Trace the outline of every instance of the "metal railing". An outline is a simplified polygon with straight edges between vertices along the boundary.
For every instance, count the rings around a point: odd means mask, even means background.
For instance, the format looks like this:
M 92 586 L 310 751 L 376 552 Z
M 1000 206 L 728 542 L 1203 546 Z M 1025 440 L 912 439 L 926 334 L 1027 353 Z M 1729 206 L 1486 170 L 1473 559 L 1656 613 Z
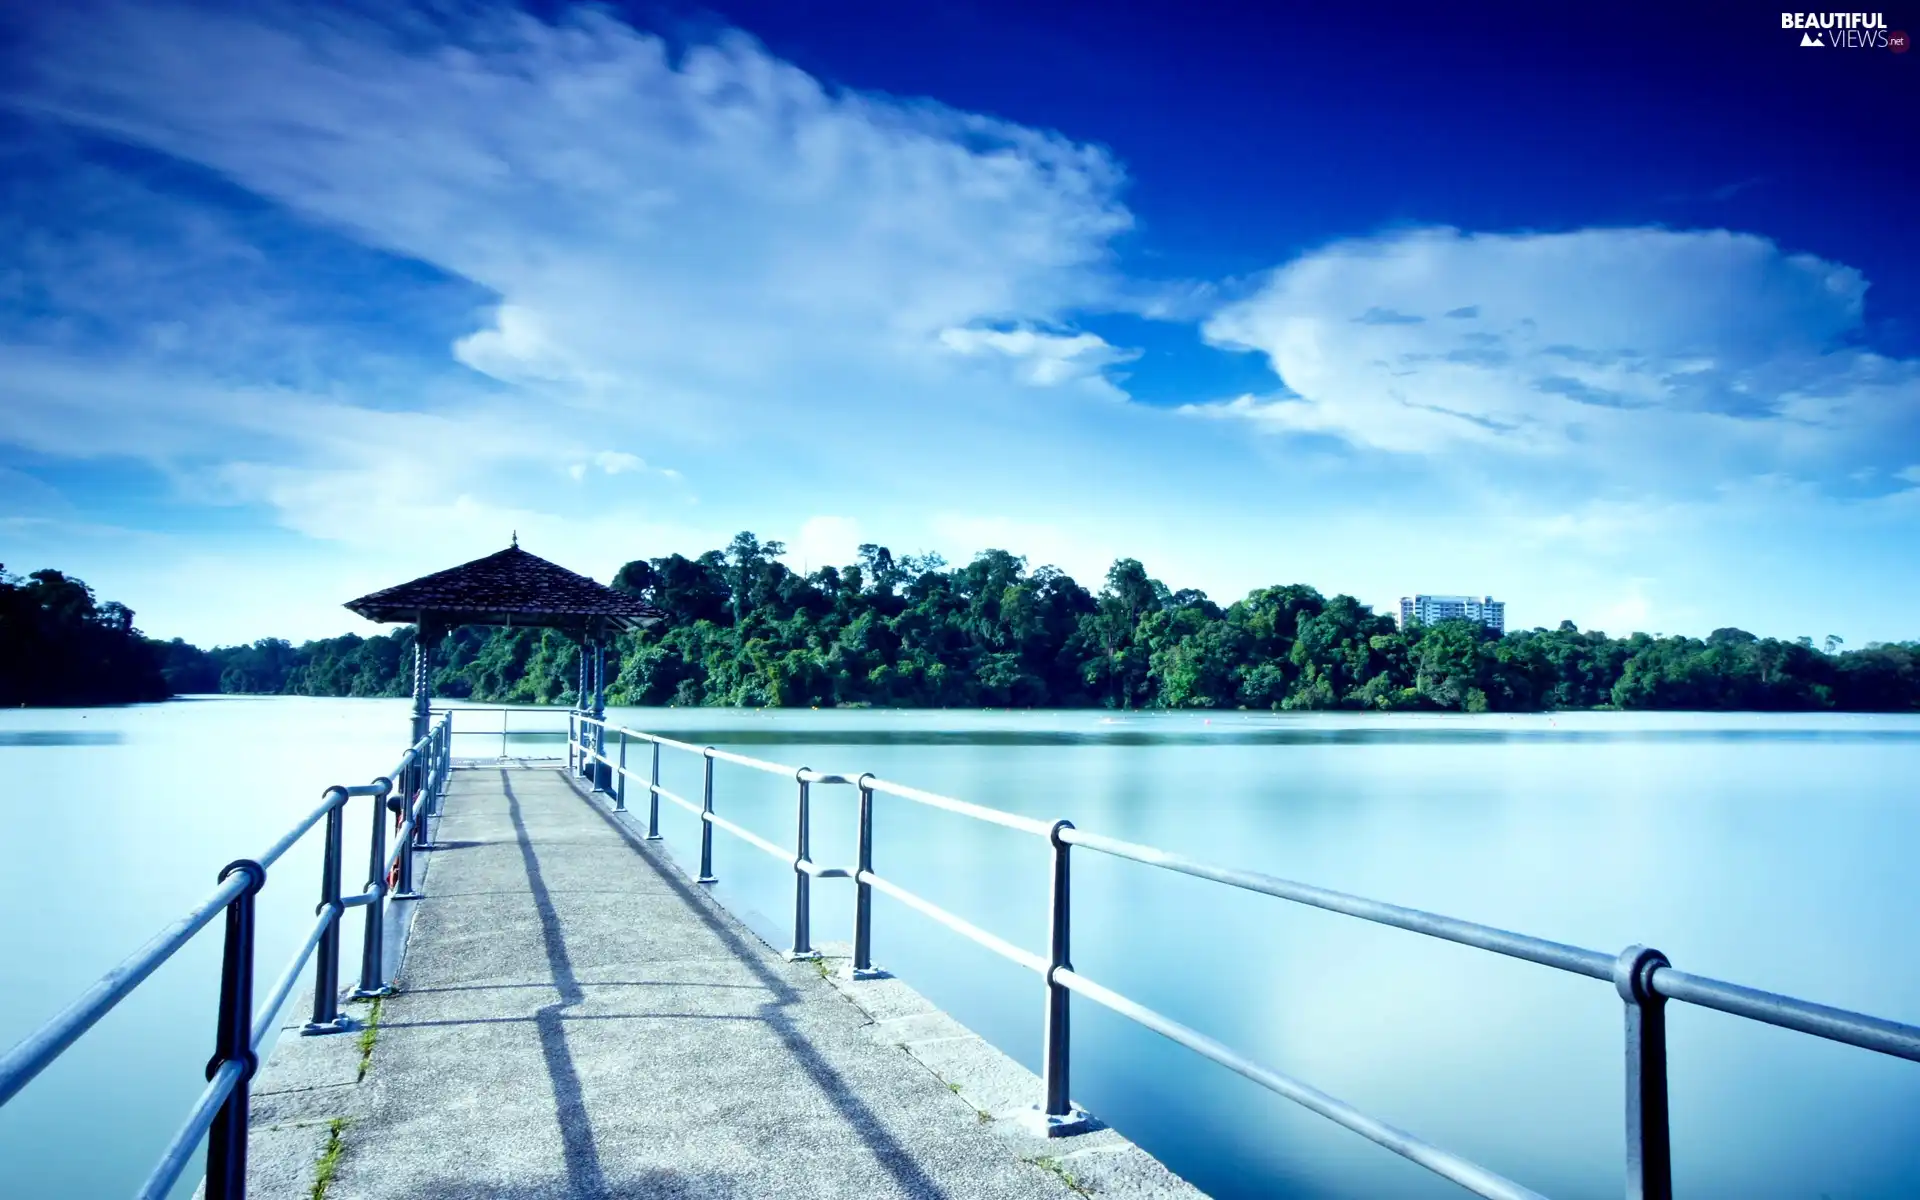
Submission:
M 224 913 L 224 944 L 213 1054 L 207 1066 L 207 1085 L 137 1193 L 138 1200 L 163 1200 L 206 1138 L 206 1200 L 243 1200 L 246 1191 L 247 1135 L 251 1082 L 259 1066 L 258 1052 L 311 959 L 314 963 L 313 1009 L 303 1034 L 341 1033 L 357 1026 L 340 1012 L 341 915 L 350 907 L 367 908 L 358 999 L 386 995 L 384 931 L 386 900 L 413 899 L 413 852 L 428 847 L 427 826 L 443 801 L 451 762 L 451 720 L 445 716 L 403 754 L 394 771 L 367 784 L 326 788 L 320 804 L 260 856 L 227 864 L 213 893 L 109 972 L 66 1009 L 0 1058 L 0 1106 L 9 1101 L 216 917 Z M 296 955 L 255 1004 L 256 897 L 267 882 L 269 869 L 309 831 L 325 820 L 324 848 L 316 919 Z M 368 883 L 358 894 L 342 896 L 344 822 L 349 799 L 372 797 Z M 397 820 L 392 848 L 387 843 L 387 813 Z
M 863 775 L 852 776 L 791 767 L 610 724 L 575 710 L 569 720 L 569 769 L 594 776 L 595 789 L 610 795 L 614 811 L 625 811 L 628 779 L 647 791 L 646 838 L 659 839 L 659 801 L 663 798 L 697 815 L 701 821 L 699 883 L 715 883 L 712 832 L 719 827 L 788 865 L 796 875 L 791 959 L 819 958 L 811 943 L 810 884 L 816 878 L 846 878 L 855 881 L 854 929 L 848 974 L 857 979 L 879 976 L 872 963 L 872 892 L 879 891 L 1041 977 L 1046 991 L 1042 1057 L 1044 1101 L 1034 1115 L 1050 1136 L 1086 1129 L 1089 1118 L 1071 1103 L 1069 995 L 1078 994 L 1377 1143 L 1482 1197 L 1498 1200 L 1545 1200 L 1538 1193 L 1360 1111 L 1299 1080 L 1257 1064 L 1229 1047 L 1080 974 L 1071 965 L 1071 850 L 1075 847 L 1422 934 L 1611 983 L 1623 1003 L 1625 1032 L 1626 1196 L 1631 1200 L 1672 1200 L 1664 1003 L 1676 1000 L 1920 1063 L 1920 1028 L 1677 971 L 1659 951 L 1636 945 L 1612 955 L 1243 870 L 1214 866 L 1188 857 L 1079 830 L 1066 820 L 1041 821 Z M 874 872 L 873 801 L 879 793 L 1045 838 L 1051 848 L 1047 953 L 1033 953 L 986 931 Z M 717 760 L 794 779 L 797 789 L 795 842 L 791 851 L 715 814 L 714 765 Z M 853 786 L 860 793 L 855 867 L 821 867 L 810 853 L 810 789 L 813 784 Z M 659 785 L 662 748 L 700 755 L 704 761 L 703 793 L 698 804 Z M 644 779 L 626 766 L 630 740 L 651 746 L 650 770 Z M 617 753 L 607 753 L 608 738 L 617 738 Z
M 570 715 L 570 709 L 557 707 L 511 706 L 462 706 L 458 708 L 439 708 L 430 710 L 436 716 L 459 713 L 463 719 L 473 715 L 498 713 L 501 719 L 498 730 L 477 728 L 451 730 L 451 737 L 498 737 L 500 742 L 500 759 L 508 758 L 509 735 L 544 734 L 550 736 L 559 736 L 561 731 L 557 728 L 534 730 L 510 728 L 510 720 L 513 714 L 531 714 L 541 716 L 557 716 Z

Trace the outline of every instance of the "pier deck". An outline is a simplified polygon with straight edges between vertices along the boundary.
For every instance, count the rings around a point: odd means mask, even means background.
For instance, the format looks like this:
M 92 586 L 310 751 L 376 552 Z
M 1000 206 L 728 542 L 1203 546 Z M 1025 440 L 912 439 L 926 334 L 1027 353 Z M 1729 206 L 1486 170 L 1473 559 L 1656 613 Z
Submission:
M 1047 1141 L 1013 1118 L 1041 1097 L 1039 1081 L 893 979 L 844 984 L 813 962 L 787 963 L 560 768 L 512 763 L 455 772 L 416 911 L 395 995 L 380 1002 L 375 1036 L 284 1037 L 254 1086 L 252 1195 L 310 1197 L 318 1172 L 327 1176 L 326 1199 L 505 1197 L 876 1197 L 1195 1196 L 1199 1194 L 1110 1129 Z

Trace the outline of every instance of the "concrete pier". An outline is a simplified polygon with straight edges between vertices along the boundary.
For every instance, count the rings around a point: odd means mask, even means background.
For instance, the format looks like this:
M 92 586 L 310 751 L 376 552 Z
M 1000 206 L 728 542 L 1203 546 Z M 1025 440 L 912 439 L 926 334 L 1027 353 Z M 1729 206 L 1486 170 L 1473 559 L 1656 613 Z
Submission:
M 1200 1194 L 1111 1129 L 1048 1141 L 1015 1118 L 1041 1098 L 1040 1080 L 893 979 L 845 983 L 824 963 L 789 963 L 715 903 L 652 843 L 559 768 L 522 762 L 457 770 L 414 909 L 395 996 L 381 1001 L 371 1033 L 282 1038 L 255 1085 L 250 1190 L 258 1197 L 339 1200 L 493 1197 L 1191 1197 Z

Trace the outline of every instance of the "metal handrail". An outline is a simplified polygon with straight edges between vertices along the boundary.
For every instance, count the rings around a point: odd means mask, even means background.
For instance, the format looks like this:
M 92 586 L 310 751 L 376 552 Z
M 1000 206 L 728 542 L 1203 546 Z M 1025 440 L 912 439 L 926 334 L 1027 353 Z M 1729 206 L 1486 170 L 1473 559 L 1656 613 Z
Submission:
M 215 1049 L 206 1086 L 136 1194 L 142 1200 L 163 1200 L 190 1164 L 203 1139 L 207 1139 L 205 1196 L 210 1200 L 245 1200 L 248 1122 L 251 1081 L 258 1069 L 258 1051 L 311 960 L 315 962 L 312 1018 L 301 1031 L 310 1035 L 341 1032 L 357 1027 L 339 1012 L 340 915 L 349 907 L 368 906 L 360 996 L 388 994 L 382 939 L 389 874 L 397 868 L 401 889 L 395 898 L 411 894 L 412 852 L 423 847 L 426 824 L 444 798 L 451 766 L 452 719 L 446 714 L 403 753 L 394 771 L 367 784 L 327 788 L 319 805 L 256 858 L 238 860 L 224 868 L 212 894 L 115 967 L 53 1019 L 0 1056 L 0 1105 L 6 1104 L 220 914 L 226 919 Z M 264 1003 L 254 1006 L 255 901 L 275 863 L 323 819 L 326 827 L 317 919 L 299 949 L 269 989 Z M 365 890 L 349 898 L 341 895 L 345 806 L 353 797 L 373 797 L 370 878 Z M 406 811 L 391 854 L 385 848 L 386 816 L 394 805 Z M 397 784 L 403 800 L 388 801 Z
M 1371 1117 L 1325 1093 L 1288 1076 L 1260 1067 L 1222 1044 L 1063 967 L 1054 976 L 1063 986 L 1325 1117 L 1413 1161 L 1479 1195 L 1504 1200 L 1546 1200 L 1540 1194 L 1501 1177 L 1447 1151 L 1441 1150 L 1402 1130 Z
M 1245 870 L 1222 867 L 1152 847 L 1078 830 L 1068 821 L 1045 822 L 882 780 L 870 774 L 850 775 L 788 766 L 627 728 L 576 710 L 569 719 L 569 758 L 578 774 L 596 763 L 595 790 L 612 794 L 615 811 L 624 811 L 629 778 L 649 791 L 648 838 L 658 839 L 658 800 L 663 797 L 701 816 L 701 882 L 712 883 L 712 828 L 723 828 L 793 868 L 796 877 L 794 942 L 788 958 L 811 958 L 809 882 L 816 878 L 852 878 L 856 887 L 853 953 L 847 972 L 856 979 L 872 976 L 870 892 L 881 891 L 992 952 L 1042 976 L 1049 991 L 1043 1053 L 1044 1102 L 1037 1116 L 1050 1135 L 1086 1127 L 1068 1094 L 1070 1051 L 1067 996 L 1074 992 L 1384 1146 L 1474 1193 L 1495 1200 L 1542 1200 L 1539 1194 L 1370 1116 L 1300 1081 L 1253 1062 L 1230 1048 L 1076 972 L 1071 965 L 1070 853 L 1073 846 L 1612 983 L 1624 1004 L 1626 1032 L 1627 1197 L 1631 1200 L 1672 1200 L 1664 1004 L 1680 1001 L 1920 1063 L 1920 1027 L 1676 971 L 1661 952 L 1636 945 L 1614 955 Z M 984 930 L 872 871 L 872 798 L 876 792 L 1047 838 L 1052 848 L 1049 953 L 1038 955 Z M 800 786 L 793 853 L 713 813 L 713 764 L 717 760 L 792 778 Z M 851 785 L 861 793 L 857 867 L 819 867 L 810 857 L 809 790 L 812 784 Z M 659 750 L 687 751 L 706 760 L 703 803 L 698 805 L 659 786 Z M 625 766 L 629 740 L 653 745 L 651 776 L 644 779 Z M 618 760 L 604 752 L 609 734 L 619 740 Z
M 1149 865 L 1439 938 L 1602 980 L 1612 980 L 1616 957 L 1479 924 L 1306 885 L 1255 872 L 1218 867 L 1154 848 L 1069 828 L 1061 836 L 1068 843 Z
M 430 714 L 450 718 L 453 712 L 464 714 L 497 713 L 502 717 L 499 730 L 485 729 L 452 729 L 450 736 L 459 737 L 498 736 L 500 740 L 500 759 L 508 758 L 509 734 L 515 732 L 526 734 L 537 732 L 552 733 L 560 731 L 550 731 L 510 730 L 510 717 L 516 713 L 529 713 L 570 715 L 573 710 L 558 706 L 463 706 L 459 708 L 430 709 Z

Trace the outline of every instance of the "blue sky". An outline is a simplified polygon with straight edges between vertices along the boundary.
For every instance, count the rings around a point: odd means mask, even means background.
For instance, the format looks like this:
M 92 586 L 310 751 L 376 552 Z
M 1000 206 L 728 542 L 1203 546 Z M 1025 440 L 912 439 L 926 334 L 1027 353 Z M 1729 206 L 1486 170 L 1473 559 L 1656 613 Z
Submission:
M 788 542 L 795 567 L 846 561 L 864 540 L 961 559 L 992 545 L 1095 582 L 1118 554 L 1226 602 L 1259 585 L 1300 581 L 1386 607 L 1405 591 L 1493 592 L 1516 623 L 1702 634 L 1719 625 L 1861 642 L 1920 637 L 1920 277 L 1913 246 L 1920 55 L 1801 45 L 1774 10 L 1665 6 L 1179 6 L 803 3 L 684 8 L 98 3 L 0 6 L 0 563 L 69 569 L 136 610 L 146 631 L 205 643 L 368 630 L 342 600 L 501 547 L 514 529 L 529 549 L 604 578 L 626 559 L 715 547 L 743 527 Z

